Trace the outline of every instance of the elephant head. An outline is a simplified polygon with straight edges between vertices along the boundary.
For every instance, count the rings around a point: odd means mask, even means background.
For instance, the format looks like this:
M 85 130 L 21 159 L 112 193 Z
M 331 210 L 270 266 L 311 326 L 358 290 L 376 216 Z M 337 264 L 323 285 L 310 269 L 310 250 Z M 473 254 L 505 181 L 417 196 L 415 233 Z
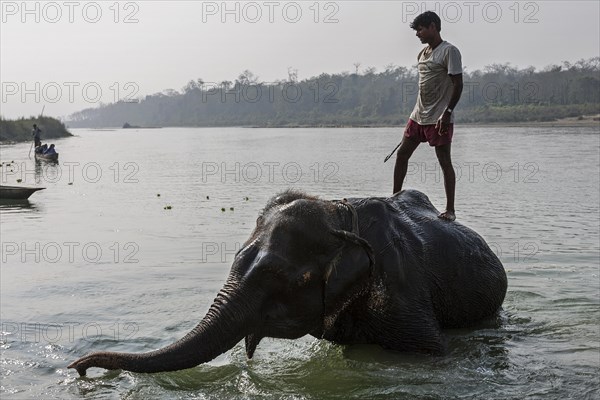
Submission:
M 345 201 L 326 201 L 294 191 L 287 191 L 271 199 L 258 217 L 256 226 L 250 237 L 236 255 L 228 278 L 205 316 L 195 328 L 175 343 L 157 350 L 141 354 L 108 352 L 92 353 L 68 365 L 83 376 L 88 368 L 122 369 L 137 372 L 156 372 L 186 369 L 211 360 L 230 349 L 244 337 L 248 359 L 252 357 L 257 346 L 263 337 L 284 338 L 297 338 L 310 334 L 316 337 L 327 337 L 340 313 L 352 303 L 352 299 L 366 289 L 374 260 L 371 245 L 359 236 L 357 214 L 353 207 Z

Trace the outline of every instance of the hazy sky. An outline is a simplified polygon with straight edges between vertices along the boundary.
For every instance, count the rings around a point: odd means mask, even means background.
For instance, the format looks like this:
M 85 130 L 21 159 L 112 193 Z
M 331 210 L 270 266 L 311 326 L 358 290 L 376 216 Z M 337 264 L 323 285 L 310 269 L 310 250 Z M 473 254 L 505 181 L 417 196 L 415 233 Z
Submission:
M 329 1 L 121 1 L 1 1 L 0 54 L 0 79 L 2 83 L 1 115 L 8 118 L 37 115 L 45 104 L 45 115 L 66 116 L 75 111 L 127 97 L 137 97 L 170 89 L 180 90 L 191 79 L 201 78 L 207 82 L 233 81 L 244 70 L 249 69 L 265 82 L 287 78 L 288 66 L 297 69 L 299 80 L 327 72 L 355 71 L 354 63 L 361 63 L 359 71 L 371 66 L 380 71 L 389 64 L 411 67 L 422 45 L 408 25 L 417 14 L 428 9 L 437 11 L 442 19 L 442 37 L 457 46 L 462 52 L 464 66 L 470 71 L 495 63 L 509 62 L 520 68 L 531 66 L 539 68 L 552 64 L 598 56 L 600 52 L 600 1 L 595 1 Z

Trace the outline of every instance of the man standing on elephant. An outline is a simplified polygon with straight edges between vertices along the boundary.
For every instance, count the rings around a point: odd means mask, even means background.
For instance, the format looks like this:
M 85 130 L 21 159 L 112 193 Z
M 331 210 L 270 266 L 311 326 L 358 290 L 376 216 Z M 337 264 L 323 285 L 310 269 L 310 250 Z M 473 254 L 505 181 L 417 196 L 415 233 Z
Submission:
M 441 21 L 438 15 L 430 10 L 415 18 L 410 27 L 416 31 L 416 35 L 422 42 L 428 45 L 418 54 L 419 90 L 416 104 L 404 132 L 404 136 L 397 154 L 394 172 L 394 194 L 400 191 L 407 172 L 408 162 L 414 151 L 421 142 L 426 142 L 435 147 L 436 154 L 444 175 L 444 184 L 447 201 L 446 210 L 438 216 L 449 221 L 455 220 L 454 198 L 455 194 L 455 174 L 451 159 L 451 144 L 453 133 L 453 111 L 461 96 L 463 86 L 461 54 L 457 48 L 440 37 Z

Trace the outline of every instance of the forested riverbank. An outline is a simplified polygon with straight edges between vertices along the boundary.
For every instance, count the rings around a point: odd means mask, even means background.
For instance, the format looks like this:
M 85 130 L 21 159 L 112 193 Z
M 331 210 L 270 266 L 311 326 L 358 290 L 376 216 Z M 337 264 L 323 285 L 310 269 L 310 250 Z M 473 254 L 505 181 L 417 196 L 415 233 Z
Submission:
M 48 139 L 72 136 L 63 122 L 55 118 L 40 116 L 38 117 L 22 118 L 15 120 L 11 120 L 0 118 L 0 142 L 16 142 L 29 141 L 33 140 L 32 133 L 33 124 L 37 124 L 42 131 L 41 135 L 42 141 Z
M 233 81 L 207 82 L 200 78 L 190 81 L 179 91 L 171 89 L 141 98 L 125 98 L 118 102 L 84 110 L 70 115 L 68 124 L 72 127 L 121 127 L 125 123 L 142 126 L 247 126 L 270 127 L 319 126 L 397 126 L 405 123 L 415 104 L 418 92 L 416 65 L 409 68 L 390 65 L 381 73 L 370 67 L 354 73 L 323 74 L 304 80 L 298 80 L 296 71 L 290 70 L 287 79 L 274 82 L 265 82 L 249 70 L 243 72 Z M 519 69 L 507 63 L 487 65 L 483 70 L 464 71 L 464 91 L 455 116 L 456 123 L 498 123 L 549 122 L 564 118 L 575 118 L 600 113 L 600 57 L 595 57 L 573 63 L 565 62 L 538 70 L 533 67 Z

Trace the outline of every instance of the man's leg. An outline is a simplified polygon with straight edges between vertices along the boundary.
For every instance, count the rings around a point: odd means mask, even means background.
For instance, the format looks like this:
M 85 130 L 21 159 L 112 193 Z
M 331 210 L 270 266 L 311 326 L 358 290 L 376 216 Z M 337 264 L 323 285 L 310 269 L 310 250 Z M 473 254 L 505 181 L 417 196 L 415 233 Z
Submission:
M 441 218 L 452 221 L 455 220 L 455 209 L 454 205 L 455 191 L 455 173 L 451 159 L 451 143 L 443 145 L 437 146 L 435 148 L 437 157 L 443 172 L 445 189 L 447 201 L 446 210 L 438 216 Z
M 399 192 L 402 188 L 403 182 L 407 174 L 408 162 L 413 153 L 420 143 L 418 140 L 414 139 L 404 136 L 397 154 L 394 172 L 393 194 Z

